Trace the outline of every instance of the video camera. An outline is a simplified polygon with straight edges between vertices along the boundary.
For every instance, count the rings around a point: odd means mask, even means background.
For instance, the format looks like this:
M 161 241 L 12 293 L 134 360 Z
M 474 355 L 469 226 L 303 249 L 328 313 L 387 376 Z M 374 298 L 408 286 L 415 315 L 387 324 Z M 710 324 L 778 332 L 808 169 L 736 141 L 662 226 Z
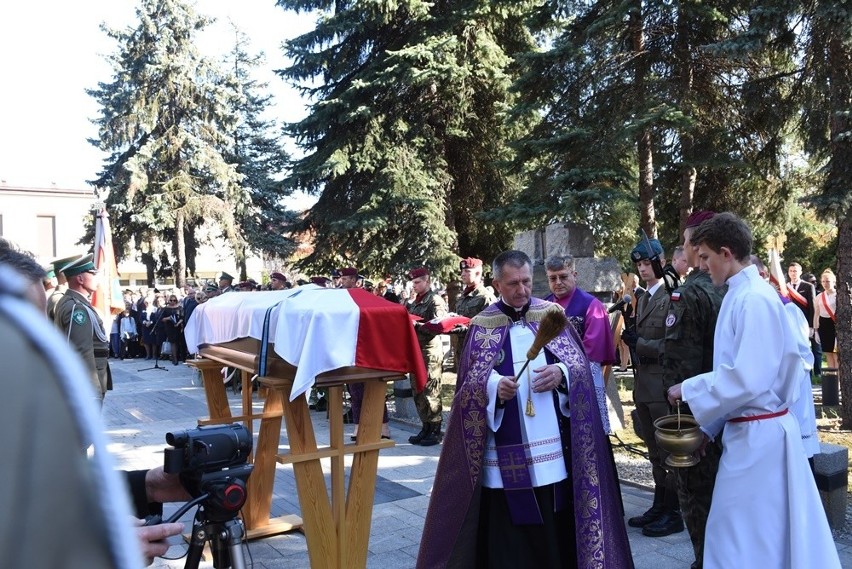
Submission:
M 202 427 L 166 434 L 166 442 L 173 447 L 165 449 L 164 469 L 166 473 L 183 473 L 187 471 L 213 472 L 246 463 L 252 449 L 252 438 L 245 427 L 239 424 Z
M 182 485 L 194 498 L 205 497 L 203 503 L 209 518 L 215 521 L 231 519 L 246 501 L 246 484 L 254 466 L 247 463 L 252 447 L 252 437 L 246 428 L 239 424 L 202 427 L 166 434 L 166 442 L 173 447 L 165 449 L 164 468 L 165 473 L 179 474 Z

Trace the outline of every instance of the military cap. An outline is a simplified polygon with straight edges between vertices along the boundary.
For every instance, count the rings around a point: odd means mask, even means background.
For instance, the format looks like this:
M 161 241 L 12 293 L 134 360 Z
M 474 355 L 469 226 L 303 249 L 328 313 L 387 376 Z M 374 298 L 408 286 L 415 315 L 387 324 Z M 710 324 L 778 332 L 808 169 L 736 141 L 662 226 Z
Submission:
M 211 283 L 208 283 L 205 287 L 205 292 L 211 292 L 218 291 L 219 287 L 215 284 Z
M 74 262 L 81 258 L 81 254 L 71 256 L 54 260 L 51 264 L 55 273 L 60 273 L 64 271 L 64 269 Z
M 469 257 L 461 260 L 459 265 L 461 270 L 477 268 L 482 267 L 482 260 L 477 258 Z
M 420 277 L 429 276 L 430 274 L 429 270 L 425 267 L 418 267 L 410 270 L 407 274 L 409 281 Z
M 658 256 L 663 254 L 663 249 L 661 243 L 656 239 L 649 239 L 648 241 L 653 251 L 649 251 L 645 240 L 643 239 L 637 244 L 631 252 L 631 260 L 635 263 L 641 260 L 647 260 L 654 256 Z
M 65 267 L 63 271 L 66 276 L 70 277 L 78 275 L 88 271 L 97 270 L 93 262 L 93 254 L 88 254 L 78 259 Z
M 715 216 L 715 212 L 707 210 L 700 210 L 692 213 L 687 219 L 685 227 L 690 228 L 696 227 L 706 220 L 710 219 Z
M 310 278 L 310 282 L 317 285 L 324 287 L 325 287 L 330 280 L 326 277 L 322 276 L 315 276 Z
M 55 277 L 55 270 L 53 266 L 49 265 L 43 268 L 45 272 L 45 278 L 50 279 L 56 278 Z
M 341 276 L 350 276 L 359 277 L 357 268 L 353 267 L 345 267 L 337 269 L 337 273 Z
M 235 278 L 229 274 L 228 273 L 223 271 L 220 275 L 218 280 L 226 280 L 232 282 Z
M 270 274 L 270 278 L 284 282 L 287 282 L 287 278 L 281 273 L 276 271 Z

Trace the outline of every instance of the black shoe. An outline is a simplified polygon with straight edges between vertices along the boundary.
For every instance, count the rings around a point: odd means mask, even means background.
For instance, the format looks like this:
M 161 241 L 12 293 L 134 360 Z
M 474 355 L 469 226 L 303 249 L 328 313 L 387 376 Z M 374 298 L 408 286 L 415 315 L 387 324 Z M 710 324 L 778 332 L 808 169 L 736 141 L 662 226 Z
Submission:
M 650 537 L 661 537 L 684 531 L 684 525 L 680 512 L 667 511 L 658 519 L 652 523 L 643 527 L 642 531 L 643 535 Z
M 441 423 L 432 423 L 429 427 L 429 431 L 427 435 L 421 439 L 419 444 L 422 446 L 433 446 L 441 443 L 443 436 L 441 432 Z
M 665 510 L 664 506 L 661 504 L 655 504 L 641 515 L 629 518 L 627 523 L 631 527 L 642 528 L 656 521 L 664 514 Z
M 419 433 L 408 438 L 410 444 L 419 445 L 424 438 L 429 434 L 431 429 L 429 424 L 423 424 L 423 425 Z

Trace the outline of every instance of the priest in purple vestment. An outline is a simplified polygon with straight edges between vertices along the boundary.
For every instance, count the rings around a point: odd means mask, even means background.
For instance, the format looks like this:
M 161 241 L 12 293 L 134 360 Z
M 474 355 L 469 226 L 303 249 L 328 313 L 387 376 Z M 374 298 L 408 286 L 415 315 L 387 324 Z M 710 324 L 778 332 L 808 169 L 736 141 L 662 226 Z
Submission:
M 587 292 L 577 287 L 577 277 L 573 256 L 550 256 L 545 262 L 545 269 L 551 294 L 544 299 L 559 304 L 565 311 L 567 317 L 581 338 L 584 350 L 589 361 L 595 387 L 597 400 L 601 415 L 604 431 L 609 433 L 610 429 L 603 371 L 603 367 L 616 363 L 614 339 L 607 311 L 602 302 Z
M 459 387 L 454 400 L 427 515 L 417 563 L 417 568 L 493 568 L 508 567 L 633 568 L 633 562 L 622 513 L 616 475 L 602 425 L 588 360 L 576 331 L 568 325 L 520 374 L 540 323 L 547 312 L 563 310 L 558 305 L 532 297 L 532 263 L 527 255 L 517 250 L 499 254 L 493 264 L 493 285 L 500 298 L 472 320 L 459 367 Z

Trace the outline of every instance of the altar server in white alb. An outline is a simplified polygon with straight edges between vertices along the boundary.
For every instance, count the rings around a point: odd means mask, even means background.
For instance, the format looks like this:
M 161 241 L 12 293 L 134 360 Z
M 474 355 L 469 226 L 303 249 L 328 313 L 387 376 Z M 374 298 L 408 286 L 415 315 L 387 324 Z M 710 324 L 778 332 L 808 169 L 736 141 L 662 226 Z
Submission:
M 725 424 L 722 456 L 707 525 L 703 564 L 704 569 L 740 567 L 803 568 L 840 568 L 838 555 L 806 456 L 797 420 L 788 410 L 800 395 L 801 363 L 796 338 L 776 291 L 760 277 L 749 259 L 753 239 L 749 227 L 732 213 L 723 213 L 704 222 L 692 233 L 691 244 L 698 247 L 702 267 L 707 267 L 715 286 L 728 285 L 716 326 L 713 371 L 689 379 L 668 389 L 669 401 L 686 400 L 699 423 L 713 435 Z

